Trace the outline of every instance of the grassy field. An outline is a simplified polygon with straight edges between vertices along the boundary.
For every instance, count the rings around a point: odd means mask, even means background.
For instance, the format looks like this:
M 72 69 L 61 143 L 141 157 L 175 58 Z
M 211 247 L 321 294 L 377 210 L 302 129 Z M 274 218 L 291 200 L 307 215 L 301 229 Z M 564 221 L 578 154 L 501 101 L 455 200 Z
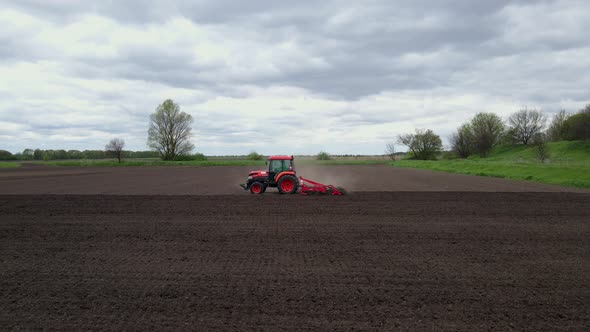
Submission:
M 124 160 L 120 163 L 115 159 L 94 159 L 72 160 L 40 161 L 27 161 L 24 163 L 32 163 L 41 165 L 54 166 L 91 167 L 114 167 L 137 166 L 254 166 L 265 167 L 266 156 L 263 160 L 250 160 L 238 157 L 221 157 L 210 157 L 205 161 L 163 161 L 159 159 L 150 158 L 142 159 L 128 159 Z M 296 165 L 363 165 L 386 164 L 390 161 L 383 156 L 334 157 L 330 160 L 318 160 L 311 156 L 299 157 L 295 156 Z M 0 163 L 0 168 L 2 164 L 11 164 L 4 167 L 18 167 L 22 162 L 15 163 Z
M 330 160 L 324 160 L 306 159 L 300 160 L 296 159 L 296 165 L 328 165 L 332 166 L 341 165 L 371 165 L 384 164 L 388 164 L 391 160 L 382 158 L 384 159 L 379 160 L 371 159 L 358 159 L 354 160 L 350 159 L 341 159 L 335 158 Z
M 0 168 L 13 168 L 20 167 L 21 165 L 20 163 L 12 162 L 0 162 Z
M 260 166 L 265 167 L 265 160 L 229 159 L 220 159 L 218 160 L 196 161 L 172 161 L 150 160 L 131 160 L 123 161 L 119 164 L 116 160 L 76 160 L 58 161 L 42 162 L 43 165 L 56 166 L 100 167 L 135 166 Z M 337 159 L 327 160 L 315 160 L 311 159 L 301 160 L 296 160 L 296 165 L 363 165 L 388 164 L 388 160 L 341 160 Z
M 551 159 L 543 164 L 536 160 L 534 148 L 521 146 L 515 147 L 500 147 L 494 150 L 488 158 L 472 157 L 465 160 L 449 160 L 427 161 L 405 160 L 395 162 L 394 166 L 426 169 L 456 173 L 504 178 L 525 180 L 559 185 L 572 186 L 582 188 L 590 188 L 590 141 L 575 141 L 573 142 L 557 142 L 549 144 Z
M 235 159 L 237 160 L 217 160 L 195 161 L 172 161 L 150 160 L 124 160 L 119 164 L 117 160 L 78 160 L 58 161 L 42 162 L 41 165 L 56 166 L 66 166 L 89 167 L 114 167 L 137 166 L 218 166 L 264 166 L 264 161 L 257 161 L 241 159 L 241 160 Z

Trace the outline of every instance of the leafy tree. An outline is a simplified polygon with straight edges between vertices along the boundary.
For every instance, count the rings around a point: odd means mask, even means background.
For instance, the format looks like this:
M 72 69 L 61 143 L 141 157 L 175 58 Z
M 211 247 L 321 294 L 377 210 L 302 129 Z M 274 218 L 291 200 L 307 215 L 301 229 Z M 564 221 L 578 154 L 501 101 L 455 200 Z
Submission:
M 567 118 L 569 119 L 565 122 L 566 132 L 566 140 L 586 140 L 590 139 L 590 113 L 585 113 L 584 111 Z
M 402 144 L 408 147 L 411 153 L 413 158 L 420 160 L 429 160 L 436 159 L 436 157 L 442 150 L 442 140 L 431 129 L 425 130 L 416 129 L 414 133 L 403 134 L 398 136 L 398 143 Z
M 471 121 L 471 128 L 473 135 L 474 146 L 477 153 L 482 157 L 489 155 L 490 151 L 501 142 L 505 129 L 504 123 L 500 117 L 493 113 L 478 113 Z
M 466 123 L 458 128 L 456 133 L 452 134 L 450 139 L 451 145 L 451 150 L 457 155 L 462 158 L 466 158 L 470 156 L 474 151 L 474 138 L 472 130 L 470 124 Z
M 124 140 L 118 138 L 114 138 L 107 144 L 105 148 L 106 152 L 116 157 L 117 158 L 119 163 L 121 163 L 121 159 L 123 150 L 125 144 Z
M 158 152 L 160 156 L 164 160 L 174 160 L 177 156 L 190 154 L 194 147 L 190 140 L 191 136 L 191 125 L 193 120 L 191 115 L 180 111 L 180 107 L 169 98 L 160 104 L 150 118 L 150 125 L 148 131 L 148 146 Z
M 42 160 L 43 158 L 44 151 L 40 149 L 35 149 L 34 152 L 33 156 L 34 160 Z
M 535 136 L 541 134 L 546 124 L 546 116 L 540 111 L 533 109 L 523 109 L 516 112 L 511 115 L 508 120 L 509 126 L 509 131 L 512 142 L 519 144 L 528 145 Z
M 13 158 L 13 156 L 11 152 L 4 150 L 0 150 L 0 160 L 12 160 Z
M 581 109 L 579 112 L 579 113 L 586 114 L 590 114 L 590 104 L 588 104 L 584 107 L 586 108 Z
M 567 130 L 566 123 L 570 116 L 565 110 L 562 110 L 554 116 L 547 130 L 548 139 L 552 141 L 559 141 L 566 140 Z
M 34 159 L 34 150 L 30 149 L 26 148 L 28 149 L 24 149 L 21 155 L 21 159 L 24 160 L 30 160 Z

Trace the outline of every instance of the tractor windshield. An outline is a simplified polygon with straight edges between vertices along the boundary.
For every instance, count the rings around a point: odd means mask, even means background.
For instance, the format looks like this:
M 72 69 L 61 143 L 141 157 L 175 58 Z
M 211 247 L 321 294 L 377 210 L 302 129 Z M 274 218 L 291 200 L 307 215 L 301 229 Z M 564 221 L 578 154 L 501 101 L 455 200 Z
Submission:
M 269 171 L 272 172 L 278 173 L 282 171 L 283 170 L 282 161 L 283 160 L 271 160 L 269 168 Z
M 270 172 L 279 173 L 285 171 L 291 171 L 294 169 L 294 165 L 292 160 L 271 160 L 270 164 L 269 169 Z

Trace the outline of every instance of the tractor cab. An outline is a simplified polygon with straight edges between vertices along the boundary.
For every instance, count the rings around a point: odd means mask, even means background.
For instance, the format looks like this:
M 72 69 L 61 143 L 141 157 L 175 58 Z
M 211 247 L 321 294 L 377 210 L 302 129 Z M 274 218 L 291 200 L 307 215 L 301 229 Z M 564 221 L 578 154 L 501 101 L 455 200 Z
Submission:
M 268 170 L 260 171 L 253 171 L 249 173 L 247 184 L 240 184 L 245 190 L 249 190 L 254 194 L 261 194 L 265 192 L 268 187 L 277 187 L 281 194 L 295 194 L 299 188 L 299 181 L 296 175 L 293 156 L 270 156 L 266 163 L 268 166 Z
M 294 167 L 294 160 L 293 156 L 271 156 L 266 163 L 268 166 L 268 174 L 269 182 L 277 183 L 278 181 L 277 176 L 283 172 L 293 172 L 294 176 L 296 173 Z

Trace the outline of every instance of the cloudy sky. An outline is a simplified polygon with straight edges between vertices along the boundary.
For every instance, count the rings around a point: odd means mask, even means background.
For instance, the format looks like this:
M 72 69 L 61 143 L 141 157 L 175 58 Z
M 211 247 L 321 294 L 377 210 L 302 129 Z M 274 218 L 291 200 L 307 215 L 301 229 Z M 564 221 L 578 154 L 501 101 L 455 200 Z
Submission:
M 590 102 L 590 5 L 587 0 L 524 1 L 421 0 L 409 1 L 379 0 L 351 1 L 184 1 L 162 0 L 96 1 L 74 0 L 0 0 L 0 148 L 15 152 L 25 148 L 102 149 L 111 137 L 122 137 L 130 150 L 145 150 L 149 115 L 164 99 L 171 98 L 195 118 L 193 139 L 198 151 L 211 155 L 244 154 L 254 150 L 267 154 L 316 153 L 323 150 L 336 154 L 382 154 L 386 143 L 415 128 L 430 128 L 446 139 L 459 124 L 481 111 L 495 112 L 504 117 L 522 107 L 540 108 L 550 115 L 562 108 L 573 112 Z

